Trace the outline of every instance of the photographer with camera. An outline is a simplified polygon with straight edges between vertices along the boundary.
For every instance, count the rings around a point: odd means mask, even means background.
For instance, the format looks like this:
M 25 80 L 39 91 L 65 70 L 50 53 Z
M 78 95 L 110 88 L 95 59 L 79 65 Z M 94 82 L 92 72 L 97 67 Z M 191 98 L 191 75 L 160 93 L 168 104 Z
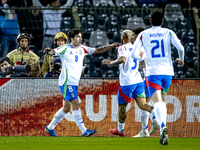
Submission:
M 19 45 L 18 49 L 16 49 L 7 54 L 7 56 L 11 61 L 13 64 L 13 66 L 26 65 L 30 65 L 31 69 L 32 70 L 28 73 L 28 77 L 38 77 L 39 75 L 40 66 L 38 56 L 36 54 L 29 50 L 30 36 L 26 33 L 20 33 L 17 38 L 17 42 Z
M 41 73 L 40 74 L 44 77 L 51 77 L 48 75 L 52 74 L 52 69 L 54 65 L 52 65 L 53 61 L 53 59 L 54 59 L 52 55 L 45 54 L 43 62 L 41 69 Z M 68 39 L 67 35 L 63 32 L 58 32 L 54 37 L 54 48 L 61 46 L 65 44 L 67 44 Z
M 27 75 L 31 70 L 31 69 L 30 65 L 13 66 L 12 67 L 12 63 L 11 61 L 8 57 L 4 57 L 0 59 L 0 65 L 1 69 L 0 73 L 0 77 L 7 77 L 5 78 L 14 77 L 26 77 Z
M 59 76 L 61 72 L 62 66 L 61 65 L 61 61 L 60 57 L 55 57 L 53 60 L 53 62 L 51 66 L 50 64 L 49 72 L 47 72 L 47 75 L 46 73 L 45 78 L 52 77 L 59 77 Z

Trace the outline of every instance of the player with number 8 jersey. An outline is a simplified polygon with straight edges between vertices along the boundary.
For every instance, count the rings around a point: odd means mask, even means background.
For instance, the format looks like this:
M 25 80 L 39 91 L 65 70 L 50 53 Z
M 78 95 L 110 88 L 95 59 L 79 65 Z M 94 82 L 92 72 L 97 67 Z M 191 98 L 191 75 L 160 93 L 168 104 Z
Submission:
M 82 39 L 82 35 L 80 30 L 76 29 L 73 29 L 69 31 L 69 38 L 71 42 L 68 44 L 62 46 L 55 49 L 45 48 L 44 52 L 51 55 L 60 56 L 62 63 L 62 68 L 61 73 L 59 79 L 59 85 L 64 98 L 64 100 L 63 107 L 56 112 L 53 119 L 50 123 L 45 129 L 45 132 L 51 135 L 52 136 L 57 136 L 55 133 L 54 129 L 57 124 L 62 121 L 62 120 L 68 112 L 72 109 L 72 114 L 74 118 L 74 120 L 81 131 L 82 132 L 82 136 L 90 136 L 96 133 L 96 129 L 94 130 L 87 129 L 84 124 L 79 108 L 78 91 L 78 86 L 82 70 L 84 56 L 90 54 L 102 53 L 112 48 L 114 48 L 120 45 L 119 43 L 115 43 L 107 46 L 103 46 L 98 48 L 92 48 L 84 46 L 81 45 Z
M 142 53 L 138 50 L 143 46 L 147 55 L 145 59 L 146 63 L 146 74 L 145 81 L 149 96 L 153 98 L 155 113 L 159 123 L 160 127 L 160 143 L 163 145 L 168 145 L 168 128 L 166 127 L 167 109 L 165 102 L 164 104 L 164 99 L 170 87 L 172 80 L 172 76 L 174 75 L 173 64 L 171 57 L 171 43 L 177 48 L 179 54 L 179 58 L 175 59 L 180 63 L 181 68 L 184 66 L 184 48 L 176 35 L 172 30 L 165 28 L 161 27 L 163 20 L 163 14 L 162 10 L 156 8 L 151 11 L 151 16 L 150 20 L 152 23 L 152 27 L 140 33 L 137 38 L 134 44 L 133 50 L 131 56 L 135 59 L 141 59 Z

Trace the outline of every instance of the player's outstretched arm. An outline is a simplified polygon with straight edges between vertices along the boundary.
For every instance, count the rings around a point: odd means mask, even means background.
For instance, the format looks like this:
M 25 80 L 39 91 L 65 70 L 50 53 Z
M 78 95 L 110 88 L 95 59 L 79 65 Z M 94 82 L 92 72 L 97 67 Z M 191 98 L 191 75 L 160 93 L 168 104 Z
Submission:
M 103 46 L 95 49 L 95 52 L 94 50 L 93 54 L 102 53 L 103 53 L 107 51 L 112 48 L 119 47 L 120 45 L 120 43 L 114 43 L 112 44 L 111 44 L 107 46 Z
M 43 53 L 47 53 L 49 55 L 55 55 L 55 50 L 50 48 L 45 48 L 43 52 Z
M 111 65 L 118 65 L 125 62 L 126 61 L 126 57 L 124 56 L 122 56 L 117 59 L 113 61 L 106 59 L 103 60 L 102 63 L 108 65 L 108 66 Z

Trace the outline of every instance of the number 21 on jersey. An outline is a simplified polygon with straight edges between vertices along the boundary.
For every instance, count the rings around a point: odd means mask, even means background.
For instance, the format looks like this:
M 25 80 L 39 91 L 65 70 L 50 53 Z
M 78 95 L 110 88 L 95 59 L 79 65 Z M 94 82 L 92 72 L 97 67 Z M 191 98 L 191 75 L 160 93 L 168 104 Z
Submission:
M 155 42 L 155 46 L 151 49 L 151 54 L 152 58 L 165 57 L 164 44 L 163 38 L 159 43 L 159 40 L 151 40 L 153 41 L 149 42 L 154 44 Z M 157 50 L 157 49 L 161 50 L 161 52 L 157 54 L 155 54 L 155 50 Z

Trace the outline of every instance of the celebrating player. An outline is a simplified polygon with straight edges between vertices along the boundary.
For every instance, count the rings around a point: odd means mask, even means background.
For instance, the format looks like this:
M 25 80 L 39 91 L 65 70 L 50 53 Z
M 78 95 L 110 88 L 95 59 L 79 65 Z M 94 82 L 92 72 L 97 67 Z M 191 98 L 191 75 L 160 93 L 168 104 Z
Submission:
M 157 119 L 160 126 L 160 143 L 163 145 L 168 145 L 168 127 L 167 129 L 166 124 L 167 110 L 165 102 L 164 104 L 164 99 L 168 91 L 171 84 L 172 78 L 174 74 L 173 65 L 171 57 L 171 43 L 177 48 L 179 54 L 179 58 L 175 59 L 180 63 L 180 67 L 184 66 L 184 48 L 177 37 L 175 33 L 171 30 L 161 27 L 163 19 L 163 14 L 162 10 L 156 8 L 151 11 L 151 17 L 150 21 L 152 22 L 152 27 L 140 33 L 137 38 L 134 44 L 133 50 L 131 56 L 136 59 L 140 60 L 143 53 L 139 51 L 143 45 L 146 53 L 146 82 L 148 91 L 154 103 L 154 108 Z
M 63 106 L 60 110 L 58 110 L 50 124 L 45 128 L 45 132 L 51 135 L 52 136 L 57 136 L 55 133 L 54 129 L 57 124 L 62 121 L 62 120 L 67 112 L 68 113 L 70 110 L 72 108 L 72 113 L 75 121 L 77 125 L 81 131 L 83 136 L 90 136 L 96 133 L 96 129 L 94 130 L 87 129 L 85 126 L 81 116 L 81 112 L 79 111 L 78 90 L 78 86 L 81 74 L 83 63 L 83 59 L 85 55 L 90 54 L 102 53 L 112 48 L 118 47 L 121 44 L 117 43 L 111 44 L 112 45 L 96 48 L 92 48 L 84 46 L 81 45 L 82 39 L 82 35 L 80 30 L 76 29 L 71 29 L 69 33 L 70 44 L 66 44 L 62 46 L 55 49 L 45 48 L 44 52 L 49 54 L 51 55 L 60 56 L 60 57 L 62 61 L 62 69 L 61 73 L 59 77 L 59 85 L 62 93 L 65 100 Z M 69 107 L 68 103 L 70 103 L 71 107 L 71 108 Z
M 152 123 L 152 124 L 151 128 L 150 133 L 151 134 L 155 133 L 158 129 L 159 127 L 157 120 L 157 118 L 150 113 L 144 110 L 140 109 L 140 115 L 142 126 L 142 131 L 141 131 L 136 135 L 132 137 L 148 137 L 150 136 L 148 130 L 148 122 L 150 116 Z M 141 74 L 143 81 L 144 79 L 145 73 L 146 72 L 145 69 L 145 59 L 144 59 L 140 62 L 139 67 L 139 72 L 142 73 L 143 73 L 143 75 Z M 145 29 L 138 27 L 140 28 L 136 28 L 132 29 L 133 35 L 133 41 L 135 41 L 139 33 L 143 31 Z M 149 103 L 151 99 L 151 96 L 150 98 L 147 90 L 145 87 L 146 102 Z M 144 49 L 142 46 L 141 51 L 144 51 Z M 145 85 L 145 81 L 144 80 L 144 85 Z
M 110 65 L 119 65 L 120 74 L 119 79 L 120 85 L 118 94 L 119 114 L 118 112 L 119 117 L 118 124 L 118 129 L 109 129 L 110 133 L 115 135 L 124 136 L 124 129 L 126 118 L 126 110 L 127 104 L 131 102 L 131 98 L 133 97 L 136 101 L 140 109 L 147 110 L 145 111 L 152 112 L 153 108 L 153 106 L 148 105 L 146 102 L 144 90 L 144 85 L 140 74 L 138 70 L 138 65 L 139 61 L 135 60 L 136 59 L 131 58 L 131 54 L 132 48 L 133 46 L 131 42 L 132 36 L 132 32 L 129 30 L 125 30 L 122 32 L 121 39 L 123 45 L 119 47 L 118 52 L 118 59 L 117 59 L 113 61 L 106 59 L 102 60 L 103 64 Z

